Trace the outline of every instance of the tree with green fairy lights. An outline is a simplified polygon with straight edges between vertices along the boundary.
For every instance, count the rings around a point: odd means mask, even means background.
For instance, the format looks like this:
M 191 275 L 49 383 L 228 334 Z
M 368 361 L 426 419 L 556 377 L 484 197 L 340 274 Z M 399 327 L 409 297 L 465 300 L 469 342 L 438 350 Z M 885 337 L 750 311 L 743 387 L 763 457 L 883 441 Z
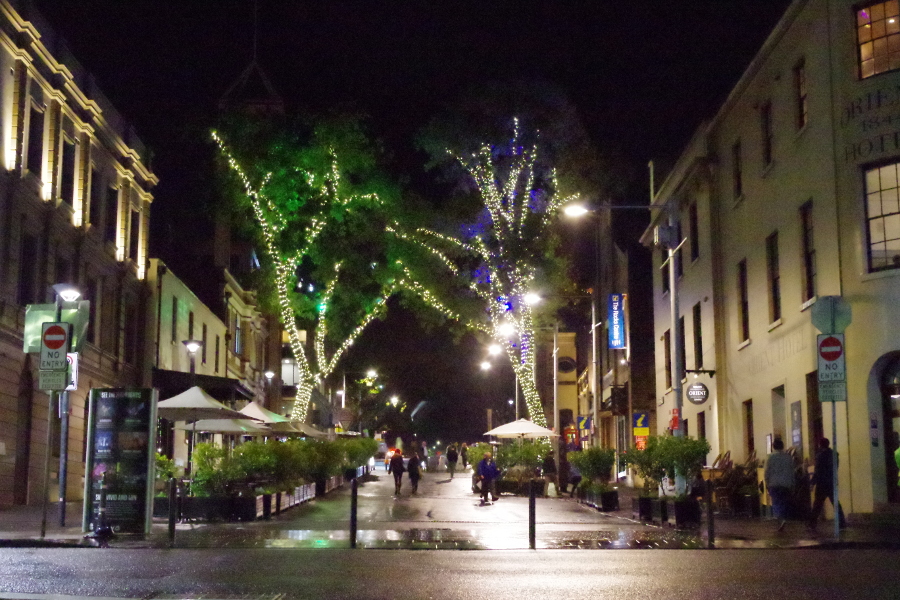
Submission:
M 454 313 L 415 282 L 406 266 L 419 249 L 398 237 L 399 190 L 380 170 L 378 147 L 367 136 L 360 117 L 343 115 L 305 123 L 285 123 L 271 117 L 261 122 L 243 116 L 211 134 L 237 187 L 233 196 L 239 198 L 260 237 L 272 304 L 285 328 L 300 374 L 291 418 L 305 421 L 313 389 L 336 368 L 337 363 L 370 322 L 384 315 L 387 298 L 401 290 L 411 291 L 450 317 Z

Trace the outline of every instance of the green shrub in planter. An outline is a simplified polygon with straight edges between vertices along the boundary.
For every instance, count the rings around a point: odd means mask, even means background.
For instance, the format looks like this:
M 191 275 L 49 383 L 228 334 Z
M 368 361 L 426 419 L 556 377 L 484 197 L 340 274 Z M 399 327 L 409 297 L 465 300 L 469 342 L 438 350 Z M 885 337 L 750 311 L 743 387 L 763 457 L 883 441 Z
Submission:
M 609 448 L 591 447 L 581 451 L 567 453 L 567 460 L 576 467 L 580 472 L 583 478 L 601 484 L 608 489 L 607 483 L 610 479 L 611 472 L 616 461 L 616 450 Z
M 633 468 L 644 481 L 644 487 L 640 495 L 644 497 L 657 497 L 659 485 L 666 473 L 665 464 L 659 451 L 661 436 L 650 436 L 647 441 L 646 447 L 642 450 L 634 448 L 629 450 L 622 456 L 626 464 Z
M 355 469 L 367 465 L 369 461 L 375 454 L 378 448 L 378 442 L 371 438 L 358 437 L 337 440 L 337 442 L 344 452 L 344 468 Z
M 193 481 L 191 485 L 192 494 L 199 497 L 220 496 L 230 496 L 240 493 L 242 485 L 246 480 L 246 473 L 236 459 L 227 454 L 226 450 L 208 443 L 200 443 L 195 446 L 192 454 L 193 470 Z
M 687 481 L 692 481 L 700 476 L 705 458 L 711 449 L 707 440 L 702 438 L 696 439 L 685 436 L 666 436 L 659 439 L 656 449 L 657 456 L 666 473 L 673 480 L 677 474 L 681 474 Z
M 545 442 L 533 442 L 511 443 L 498 447 L 495 458 L 498 466 L 504 474 L 504 478 L 512 478 L 517 482 L 522 483 L 533 478 L 541 464 L 544 457 L 550 449 L 550 445 Z

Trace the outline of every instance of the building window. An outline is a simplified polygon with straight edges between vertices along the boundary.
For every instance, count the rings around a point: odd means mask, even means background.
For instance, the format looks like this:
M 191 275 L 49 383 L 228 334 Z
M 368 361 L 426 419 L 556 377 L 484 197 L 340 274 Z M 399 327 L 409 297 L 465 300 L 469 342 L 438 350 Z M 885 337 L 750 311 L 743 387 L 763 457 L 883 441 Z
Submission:
M 669 273 L 669 257 L 668 250 L 664 248 L 660 248 L 662 265 L 659 271 L 661 276 L 661 286 L 663 294 L 668 293 L 670 288 Z
M 677 334 L 678 348 L 679 352 L 678 371 L 676 374 L 679 379 L 683 379 L 685 377 L 686 367 L 686 340 L 685 317 L 683 316 L 679 318 L 678 325 L 679 326 Z
M 129 211 L 130 215 L 129 242 L 129 255 L 132 260 L 138 262 L 140 234 L 140 213 L 136 210 Z
M 89 301 L 89 314 L 87 340 L 93 344 L 98 345 L 98 314 L 100 299 L 98 281 L 92 278 L 87 281 L 87 292 L 84 298 Z
M 236 356 L 242 355 L 243 347 L 243 338 L 242 321 L 241 317 L 238 313 L 234 313 L 234 343 L 233 350 Z
M 762 157 L 764 166 L 770 165 L 773 160 L 773 120 L 772 105 L 770 101 L 766 101 L 762 106 L 760 110 L 760 122 L 762 138 Z
M 43 160 L 44 112 L 33 103 L 30 109 L 28 135 L 27 169 L 40 178 Z
M 703 368 L 703 351 L 702 332 L 701 309 L 701 303 L 698 302 L 693 308 L 694 347 L 694 356 L 695 360 L 694 364 L 694 368 L 698 370 Z
M 795 100 L 796 124 L 798 130 L 802 129 L 808 124 L 808 111 L 807 82 L 805 64 L 805 60 L 801 59 L 795 66 L 793 72 Z
M 38 261 L 39 240 L 37 236 L 27 233 L 22 233 L 20 245 L 18 282 L 17 289 L 17 302 L 21 307 L 37 301 Z
M 697 435 L 698 439 L 707 439 L 706 422 L 706 415 L 705 411 L 701 411 L 697 413 Z
M 743 416 L 744 436 L 746 456 L 748 456 L 755 451 L 754 430 L 753 407 L 752 400 L 743 401 Z
M 70 205 L 74 205 L 74 185 L 76 173 L 76 147 L 75 142 L 64 136 L 62 147 L 62 169 L 60 187 L 60 192 L 61 200 Z
M 666 330 L 663 337 L 664 349 L 665 384 L 667 390 L 673 387 L 671 347 L 671 330 Z
M 194 333 L 194 313 L 191 311 L 189 311 L 188 316 L 188 335 L 187 339 L 191 340 L 195 340 Z
M 101 224 L 101 217 L 103 193 L 102 177 L 98 171 L 92 169 L 91 174 L 89 210 L 88 221 L 92 226 L 100 228 Z
M 108 187 L 106 191 L 105 222 L 105 234 L 104 239 L 108 242 L 117 243 L 117 223 L 119 196 L 117 188 L 112 187 Z
M 733 195 L 734 199 L 738 199 L 742 197 L 743 193 L 742 164 L 742 154 L 741 143 L 738 139 L 732 146 L 732 173 Z
M 740 342 L 744 342 L 750 339 L 749 313 L 749 303 L 748 284 L 747 263 L 745 258 L 738 265 L 738 274 L 737 279 L 739 304 L 738 302 Z
M 800 207 L 801 234 L 802 254 L 802 286 L 803 302 L 809 301 L 816 296 L 816 273 L 815 250 L 813 232 L 812 205 L 812 201 L 808 201 Z
M 887 2 L 876 3 L 857 10 L 857 26 L 859 55 L 860 77 L 864 79 L 880 73 L 894 70 L 900 67 L 900 17 L 897 0 L 891 0 Z
M 202 341 L 201 350 L 201 361 L 204 365 L 207 361 L 207 337 L 208 331 L 207 326 L 204 322 L 202 325 L 201 343 Z
M 699 257 L 700 253 L 699 242 L 699 234 L 698 211 L 696 202 L 692 202 L 689 206 L 689 218 L 690 252 L 691 262 L 696 261 Z
M 173 295 L 172 300 L 171 313 L 172 311 L 171 322 L 171 343 L 178 343 L 178 312 L 179 306 L 178 298 Z
M 677 244 L 678 248 L 675 259 L 675 269 L 676 277 L 681 278 L 683 275 L 683 254 L 682 250 L 683 246 L 681 243 L 682 239 L 682 230 L 681 221 L 679 220 L 676 224 L 676 236 L 675 243 Z
M 766 252 L 767 272 L 769 299 L 769 310 L 770 322 L 778 321 L 781 317 L 780 271 L 779 266 L 778 241 L 778 234 L 777 231 L 766 238 Z
M 898 195 L 898 162 L 880 167 L 866 170 L 865 175 L 869 270 L 875 271 L 900 268 L 900 199 Z
M 217 334 L 215 337 L 215 342 L 214 367 L 214 371 L 217 375 L 219 371 L 220 349 L 220 336 Z

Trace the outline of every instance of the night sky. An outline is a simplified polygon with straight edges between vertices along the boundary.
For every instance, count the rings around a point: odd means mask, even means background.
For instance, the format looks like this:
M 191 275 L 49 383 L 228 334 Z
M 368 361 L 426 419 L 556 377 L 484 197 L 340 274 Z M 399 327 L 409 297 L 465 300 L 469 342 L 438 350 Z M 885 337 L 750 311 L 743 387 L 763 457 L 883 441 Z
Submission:
M 788 0 L 694 0 L 621 3 L 602 0 L 591 2 L 366 2 L 258 0 L 258 61 L 290 108 L 319 112 L 339 104 L 357 107 L 371 114 L 373 127 L 395 156 L 398 167 L 411 181 L 427 178 L 413 144 L 413 135 L 462 90 L 476 84 L 511 80 L 547 82 L 563 90 L 578 110 L 594 145 L 617 156 L 630 198 L 619 198 L 622 203 L 645 202 L 648 196 L 646 163 L 656 161 L 658 182 L 702 120 L 714 114 L 789 4 Z M 153 204 L 151 254 L 166 259 L 173 223 L 190 215 L 192 198 L 209 195 L 208 132 L 217 115 L 216 103 L 254 57 L 254 2 L 247 0 L 36 0 L 36 4 L 52 26 L 65 38 L 77 59 L 95 75 L 102 90 L 155 154 L 151 166 L 160 178 Z M 361 369 L 377 360 L 388 385 L 409 401 L 430 400 L 447 419 L 430 431 L 474 439 L 483 431 L 483 404 L 491 396 L 500 403 L 512 393 L 512 371 L 495 373 L 488 387 L 477 365 L 483 350 L 470 338 L 454 349 L 446 332 L 419 333 L 408 315 L 399 311 L 354 347 Z M 640 232 L 640 222 L 625 229 Z M 509 379 L 508 392 L 499 382 Z

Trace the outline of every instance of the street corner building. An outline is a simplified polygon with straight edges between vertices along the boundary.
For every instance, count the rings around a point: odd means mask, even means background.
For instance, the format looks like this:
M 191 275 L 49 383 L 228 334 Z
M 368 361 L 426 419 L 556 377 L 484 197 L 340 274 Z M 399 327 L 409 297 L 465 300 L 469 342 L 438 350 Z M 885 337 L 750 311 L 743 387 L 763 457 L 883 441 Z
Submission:
M 687 420 L 687 435 L 707 437 L 712 447 L 709 459 L 730 452 L 735 463 L 770 452 L 772 440 L 779 438 L 811 464 L 819 438 L 837 439 L 841 502 L 853 513 L 879 512 L 900 503 L 894 452 L 900 430 L 900 128 L 900 12 L 897 1 L 855 2 L 848 0 L 798 0 L 793 2 L 717 113 L 708 116 L 654 195 L 658 210 L 642 241 L 653 246 L 655 234 L 668 227 L 679 246 L 669 263 L 669 248 L 654 252 L 654 292 L 658 433 L 673 425 L 670 415 Z M 842 330 L 845 367 L 846 401 L 827 393 L 818 366 L 835 348 L 820 351 L 817 335 Z M 825 300 L 849 306 L 834 327 L 816 320 Z M 685 398 L 681 415 L 675 415 L 677 388 L 703 384 Z M 675 290 L 669 282 L 669 268 L 675 271 Z M 832 405 L 836 408 L 836 429 L 832 424 Z
M 68 392 L 69 435 L 68 496 L 73 499 L 82 497 L 84 423 L 89 389 L 140 385 L 148 235 L 152 189 L 158 180 L 148 166 L 146 149 L 49 26 L 28 2 L 0 0 L 0 203 L 0 423 L 0 506 L 40 502 L 44 494 L 55 498 L 56 465 L 50 490 L 43 489 L 43 465 L 48 451 L 58 465 L 60 416 L 56 410 L 49 411 L 46 392 L 38 390 L 37 356 L 24 352 L 23 339 L 26 305 L 54 302 L 53 283 L 76 284 L 91 307 L 86 339 L 79 358 L 79 389 Z M 47 448 L 47 427 L 52 428 L 54 444 Z

